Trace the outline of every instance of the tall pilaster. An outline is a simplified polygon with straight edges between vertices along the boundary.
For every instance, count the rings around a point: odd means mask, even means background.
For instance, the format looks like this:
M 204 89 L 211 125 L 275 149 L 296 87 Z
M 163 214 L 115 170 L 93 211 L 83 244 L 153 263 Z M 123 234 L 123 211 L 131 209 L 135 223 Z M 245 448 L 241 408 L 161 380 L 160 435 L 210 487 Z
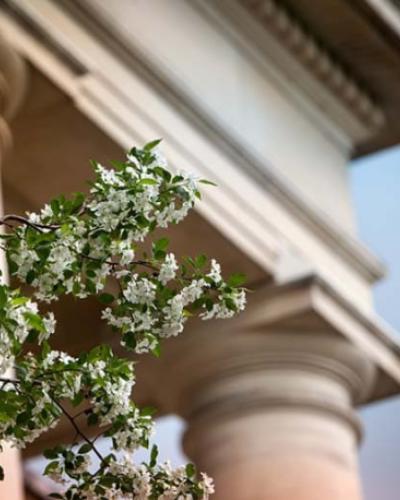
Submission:
M 0 168 L 3 165 L 12 143 L 11 133 L 8 124 L 16 112 L 23 97 L 26 82 L 24 66 L 22 61 L 19 57 L 7 44 L 1 37 L 0 39 Z M 4 450 L 0 455 L 0 463 L 4 469 L 5 473 L 5 480 L 0 483 L 0 499 L 20 500 L 24 499 L 20 453 L 6 444 L 2 443 Z M 4 255 L 2 255 L 0 261 L 0 267 L 3 274 L 2 279 L 7 279 L 7 272 L 5 264 Z M 2 191 L 0 182 L 0 214 L 3 214 L 3 204 Z

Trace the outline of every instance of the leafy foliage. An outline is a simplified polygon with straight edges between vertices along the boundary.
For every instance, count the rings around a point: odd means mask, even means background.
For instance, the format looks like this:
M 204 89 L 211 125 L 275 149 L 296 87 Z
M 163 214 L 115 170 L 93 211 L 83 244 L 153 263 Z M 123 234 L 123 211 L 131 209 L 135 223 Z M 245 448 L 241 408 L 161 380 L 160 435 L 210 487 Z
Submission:
M 203 474 L 199 477 L 191 464 L 173 471 L 168 464 L 157 464 L 157 448 L 151 450 L 149 464 L 134 464 L 131 454 L 139 447 L 148 447 L 153 428 L 152 410 L 137 408 L 131 398 L 135 379 L 133 362 L 116 356 L 108 346 L 99 346 L 77 357 L 51 349 L 50 343 L 56 324 L 54 314 L 41 315 L 37 302 L 51 302 L 68 293 L 83 299 L 94 294 L 104 306 L 102 317 L 120 337 L 121 343 L 128 351 L 160 353 L 160 340 L 180 333 L 189 317 L 197 315 L 204 319 L 231 317 L 245 307 L 244 276 L 236 273 L 225 282 L 218 263 L 204 255 L 184 259 L 180 264 L 168 249 L 168 238 L 152 241 L 150 257 L 142 250 L 143 243 L 156 229 L 181 222 L 199 197 L 198 180 L 185 173 L 175 173 L 169 170 L 165 159 L 157 149 L 158 140 L 129 151 L 126 162 L 113 162 L 114 168 L 108 169 L 93 161 L 95 177 L 88 195 L 77 193 L 69 199 L 63 196 L 54 199 L 37 214 L 31 213 L 26 217 L 7 215 L 1 221 L 10 229 L 3 237 L 11 274 L 32 288 L 32 299 L 4 284 L 0 287 L 0 437 L 21 448 L 58 423 L 61 416 L 66 416 L 77 434 L 70 447 L 59 446 L 44 453 L 49 462 L 44 473 L 65 485 L 65 493 L 54 493 L 52 498 L 77 499 L 206 499 L 213 491 L 212 481 Z M 112 452 L 104 457 L 81 429 L 82 422 L 98 428 L 98 435 L 110 439 Z M 39 354 L 30 353 L 30 344 L 40 345 Z M 119 292 L 109 293 L 108 283 L 115 283 Z M 90 470 L 92 457 L 98 461 L 96 472 Z M 10 370 L 14 370 L 15 378 L 9 377 Z

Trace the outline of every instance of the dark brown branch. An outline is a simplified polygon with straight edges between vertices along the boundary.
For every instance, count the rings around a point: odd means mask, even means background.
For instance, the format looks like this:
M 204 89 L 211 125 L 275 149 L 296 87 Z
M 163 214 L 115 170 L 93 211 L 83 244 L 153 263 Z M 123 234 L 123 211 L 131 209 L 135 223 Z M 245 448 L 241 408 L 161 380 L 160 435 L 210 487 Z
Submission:
M 0 220 L 0 225 L 8 225 L 8 227 L 14 227 L 7 224 L 7 221 L 12 221 L 21 223 L 39 231 L 42 231 L 42 229 L 50 229 L 52 230 L 57 229 L 61 226 L 59 225 L 48 225 L 40 223 L 35 223 L 30 221 L 26 218 L 18 215 L 10 214 L 11 215 L 6 215 L 2 218 Z
M 101 463 L 105 460 L 94 444 L 81 430 L 75 421 L 75 418 L 68 413 L 68 412 L 59 401 L 50 395 L 50 397 L 53 402 L 59 409 L 62 413 L 68 420 L 74 429 L 77 435 L 81 437 L 86 443 L 90 445 L 93 451 L 99 459 Z M 5 384 L 9 383 L 13 384 L 18 392 L 18 386 L 22 383 L 18 379 L 6 378 L 0 377 L 0 382 Z
M 51 396 L 50 396 L 53 402 L 61 411 L 68 420 L 74 429 L 77 435 L 81 437 L 85 442 L 91 446 L 91 448 L 96 455 L 99 459 L 102 464 L 104 460 L 104 458 L 103 457 L 91 440 L 84 434 L 76 423 L 74 419 L 61 404 L 55 399 Z

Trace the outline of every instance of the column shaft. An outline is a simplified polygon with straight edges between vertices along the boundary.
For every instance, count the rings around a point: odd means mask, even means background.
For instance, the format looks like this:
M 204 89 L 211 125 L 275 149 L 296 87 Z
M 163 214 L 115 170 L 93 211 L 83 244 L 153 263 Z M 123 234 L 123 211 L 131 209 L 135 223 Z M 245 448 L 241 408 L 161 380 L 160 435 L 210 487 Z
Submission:
M 180 399 L 181 410 L 188 423 L 184 441 L 184 449 L 200 470 L 204 470 L 214 478 L 216 485 L 216 500 L 358 500 L 362 498 L 359 479 L 357 448 L 361 435 L 361 427 L 353 405 L 372 384 L 374 377 L 374 369 L 361 353 L 343 339 L 322 334 L 299 334 L 282 332 L 276 334 L 232 336 L 218 362 L 216 358 L 202 369 L 195 361 L 189 377 L 193 384 L 187 385 Z
M 9 129 L 8 122 L 16 112 L 23 98 L 26 82 L 25 67 L 23 61 L 9 45 L 0 36 L 0 166 L 2 166 L 5 158 L 11 145 L 11 134 Z M 23 477 L 21 463 L 21 457 L 19 451 L 14 448 L 10 448 L 6 443 L 2 443 L 4 450 L 0 455 L 0 465 L 4 468 L 5 476 L 5 480 L 0 482 L 0 500 L 24 500 Z M 0 268 L 3 274 L 1 280 L 7 280 L 7 270 L 4 255 L 0 256 Z M 3 202 L 1 182 L 0 183 L 0 216 L 3 216 Z

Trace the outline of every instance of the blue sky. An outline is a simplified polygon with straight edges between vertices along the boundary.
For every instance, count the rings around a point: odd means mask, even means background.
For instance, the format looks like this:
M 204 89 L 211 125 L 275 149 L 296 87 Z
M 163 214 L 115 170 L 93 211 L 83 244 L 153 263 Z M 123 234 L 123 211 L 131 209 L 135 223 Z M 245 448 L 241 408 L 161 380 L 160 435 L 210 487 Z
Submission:
M 350 167 L 351 184 L 360 237 L 367 246 L 386 263 L 388 270 L 387 277 L 375 286 L 374 297 L 377 312 L 400 332 L 400 234 L 399 230 L 400 212 L 400 146 L 356 161 Z M 366 431 L 366 438 L 361 450 L 361 466 L 366 500 L 399 500 L 400 493 L 400 397 L 395 397 L 385 402 L 372 405 L 361 411 Z

